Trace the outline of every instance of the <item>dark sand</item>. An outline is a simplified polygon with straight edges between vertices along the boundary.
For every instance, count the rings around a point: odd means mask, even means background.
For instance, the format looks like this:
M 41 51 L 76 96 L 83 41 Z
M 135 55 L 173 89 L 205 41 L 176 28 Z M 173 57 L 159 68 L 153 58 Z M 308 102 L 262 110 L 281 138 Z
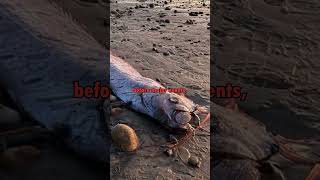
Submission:
M 213 4 L 214 10 L 213 17 L 214 21 L 212 32 L 213 44 L 211 44 L 213 55 L 211 70 L 214 75 L 211 82 L 212 86 L 224 85 L 228 83 L 241 86 L 248 94 L 246 101 L 239 102 L 240 109 L 266 125 L 268 131 L 293 139 L 301 139 L 301 142 L 314 141 L 317 146 L 310 152 L 294 144 L 288 146 L 301 155 L 319 154 L 320 111 L 320 67 L 317 63 L 319 59 L 320 18 L 319 17 L 320 1 L 278 0 L 251 0 L 237 1 L 215 0 Z M 312 166 L 304 165 L 279 158 L 277 154 L 270 159 L 277 162 L 286 179 L 295 180 L 304 179 L 310 171 Z M 248 179 L 261 179 L 257 175 Z M 214 99 L 218 104 L 223 104 L 221 100 Z M 268 174 L 267 179 L 275 179 Z M 314 156 L 313 161 L 319 158 Z
M 0 167 L 0 180 L 41 180 L 45 179 L 52 180 L 76 179 L 80 180 L 97 179 L 105 180 L 108 170 L 104 164 L 100 164 L 79 157 L 72 151 L 68 149 L 55 137 L 48 137 L 45 132 L 29 131 L 26 133 L 22 133 L 18 135 L 8 136 L 9 137 L 1 140 L 1 144 L 5 141 L 9 150 L 14 147 L 19 148 L 24 145 L 31 145 L 40 150 L 40 154 L 22 164 L 16 163 L 9 167 L 10 163 L 15 161 L 4 161 L 1 154 Z M 92 34 L 94 34 L 96 39 L 101 43 L 106 42 L 106 36 L 104 35 L 107 30 L 104 25 L 104 20 L 106 12 L 105 7 L 93 4 L 95 6 L 86 6 L 79 4 L 74 1 L 65 1 L 66 3 L 60 4 L 66 11 L 66 14 L 69 9 L 74 18 L 78 20 L 80 24 Z M 1 132 L 5 130 L 13 130 L 17 128 L 34 126 L 38 124 L 29 119 L 25 114 L 21 113 L 22 118 L 21 122 L 11 122 L 6 124 L 6 126 L 1 125 Z M 4 88 L 0 93 L 0 103 L 16 109 L 16 106 L 5 92 Z M 20 152 L 21 160 L 28 156 L 34 152 L 24 154 Z M 4 123 L 2 117 L 0 123 Z
M 271 131 L 290 138 L 318 138 L 320 130 L 320 78 L 320 67 L 318 64 L 320 43 L 319 39 L 320 21 L 319 15 L 320 1 L 305 1 L 291 0 L 287 1 L 277 0 L 254 0 L 236 1 L 238 2 L 217 0 L 215 3 L 215 12 L 214 17 L 216 20 L 214 24 L 214 56 L 215 61 L 212 65 L 214 76 L 214 85 L 224 85 L 229 82 L 242 86 L 248 93 L 248 97 L 246 101 L 240 103 L 241 109 L 266 124 Z

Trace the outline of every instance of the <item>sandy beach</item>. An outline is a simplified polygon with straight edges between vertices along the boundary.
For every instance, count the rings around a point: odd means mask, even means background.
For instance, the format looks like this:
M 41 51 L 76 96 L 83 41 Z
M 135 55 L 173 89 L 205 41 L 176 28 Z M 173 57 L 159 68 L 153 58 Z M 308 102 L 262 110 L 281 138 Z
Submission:
M 124 2 L 111 2 L 111 47 L 113 52 L 131 64 L 143 75 L 157 80 L 169 88 L 186 88 L 187 96 L 197 103 L 208 107 L 209 101 L 209 58 L 209 1 L 204 5 L 199 2 L 189 2 L 181 1 L 167 2 L 163 1 L 157 2 Z M 111 151 L 111 167 L 110 171 L 112 179 L 138 179 L 143 178 L 148 179 L 156 177 L 158 179 L 174 178 L 187 179 L 209 179 L 210 173 L 210 161 L 209 124 L 192 139 L 179 150 L 181 158 L 176 154 L 169 158 L 163 151 L 163 145 L 167 144 L 170 136 L 175 134 L 168 131 L 152 119 L 143 115 L 136 113 L 129 109 L 123 107 L 123 112 L 119 115 L 113 115 L 110 120 L 111 125 L 122 123 L 130 125 L 136 131 L 141 143 L 139 149 L 134 153 L 122 152 L 112 144 Z M 36 172 L 38 180 L 48 176 L 54 179 L 74 178 L 79 179 L 105 179 L 106 171 L 105 166 L 84 160 L 68 150 L 63 149 L 60 144 L 49 138 L 39 142 L 28 138 L 24 144 L 35 146 L 41 153 L 29 168 L 14 167 L 15 173 L 5 171 L 1 172 L 1 177 L 9 179 L 34 178 Z M 106 6 L 96 1 L 68 1 L 56 0 L 55 2 L 101 44 L 105 46 L 108 41 L 108 22 L 106 22 Z M 193 167 L 187 163 L 184 152 L 198 158 L 200 162 L 199 167 Z M 16 126 L 30 127 L 38 124 L 23 116 L 23 125 L 19 122 Z M 8 95 L 4 93 L 6 101 L 2 103 L 16 109 Z M 25 148 L 19 143 L 11 147 Z M 42 134 L 35 133 L 32 137 L 37 137 Z
M 282 1 L 278 0 L 261 2 L 254 0 L 247 0 L 249 1 L 238 2 L 215 1 L 217 9 L 213 17 L 216 19 L 213 32 L 215 40 L 213 46 L 216 53 L 212 55 L 216 61 L 212 65 L 212 69 L 214 74 L 214 85 L 224 85 L 228 83 L 241 86 L 248 94 L 247 100 L 240 103 L 241 108 L 257 119 L 263 122 L 273 132 L 291 138 L 319 138 L 319 125 L 320 95 L 319 91 L 320 83 L 319 65 L 317 63 L 319 56 L 319 20 L 318 16 L 319 2 L 315 1 L 302 2 L 294 0 L 290 1 Z
M 110 35 L 112 52 L 122 58 L 136 68 L 142 75 L 156 80 L 162 83 L 168 88 L 185 88 L 187 97 L 200 104 L 209 107 L 209 91 L 210 71 L 209 66 L 210 50 L 209 46 L 210 42 L 209 28 L 210 10 L 210 4 L 207 0 L 205 6 L 200 1 L 177 1 L 148 1 L 144 2 L 128 1 L 111 1 L 111 12 Z M 167 144 L 169 135 L 176 135 L 167 131 L 152 119 L 133 112 L 125 108 L 123 113 L 111 117 L 111 126 L 121 123 L 128 125 L 137 131 L 137 134 L 141 141 L 141 147 L 134 153 L 130 153 L 120 152 L 113 144 L 111 148 L 111 179 L 209 179 L 210 175 L 210 155 L 209 124 L 207 124 L 205 128 L 208 132 L 201 132 L 180 148 L 176 153 L 180 152 L 181 158 L 176 154 L 174 156 L 168 157 L 164 152 L 163 145 Z M 189 152 L 191 156 L 198 157 L 201 163 L 200 168 L 190 166 L 187 162 L 186 155 L 184 155 Z M 196 14 L 193 17 L 190 13 Z

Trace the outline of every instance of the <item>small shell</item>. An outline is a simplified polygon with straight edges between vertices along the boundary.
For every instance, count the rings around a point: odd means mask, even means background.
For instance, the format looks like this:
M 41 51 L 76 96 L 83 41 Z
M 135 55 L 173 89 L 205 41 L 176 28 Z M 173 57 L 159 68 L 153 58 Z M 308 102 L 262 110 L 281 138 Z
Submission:
M 197 157 L 196 156 L 192 156 L 188 159 L 188 163 L 193 166 L 196 167 L 198 167 L 199 168 L 201 163 Z
M 182 161 L 184 162 L 188 162 L 188 160 L 189 160 L 191 155 L 190 154 L 189 150 L 184 147 L 181 147 L 177 150 L 179 150 L 179 155 Z
M 112 139 L 115 144 L 122 150 L 125 151 L 133 151 L 137 149 L 139 144 L 139 140 L 134 130 L 130 127 L 124 124 L 118 124 L 112 129 L 111 133 Z

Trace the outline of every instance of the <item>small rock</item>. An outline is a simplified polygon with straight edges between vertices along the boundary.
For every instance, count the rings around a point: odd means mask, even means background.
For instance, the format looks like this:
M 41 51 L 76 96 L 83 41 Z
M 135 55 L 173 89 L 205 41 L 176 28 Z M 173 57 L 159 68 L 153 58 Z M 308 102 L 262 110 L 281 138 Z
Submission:
M 149 4 L 150 9 L 151 8 L 154 8 L 154 4 Z
M 171 20 L 167 19 L 166 18 L 165 23 L 170 23 L 170 21 Z
M 151 21 L 151 19 L 149 18 L 147 18 L 147 21 Z
M 160 12 L 159 17 L 161 17 L 161 18 L 166 16 L 166 14 L 165 13 L 161 13 Z
M 194 20 L 190 20 L 192 19 L 188 20 L 184 23 L 189 24 L 194 24 Z
M 112 128 L 111 133 L 112 139 L 113 141 L 121 150 L 126 151 L 133 151 L 137 149 L 139 144 L 139 140 L 138 137 L 135 132 L 132 128 L 124 124 L 117 124 L 116 126 Z
M 189 15 L 192 16 L 198 16 L 198 12 L 190 12 Z
M 163 54 L 164 56 L 168 56 L 171 55 L 167 52 L 164 52 Z
M 178 13 L 178 11 L 176 10 L 174 10 L 174 13 Z
M 159 53 L 159 50 L 156 48 L 154 46 L 152 50 L 158 53 Z
M 167 149 L 163 152 L 168 156 L 172 156 L 173 154 L 173 150 L 171 149 Z
M 166 1 L 164 1 L 164 4 L 168 4 L 168 2 Z
M 166 7 L 165 10 L 171 10 L 171 8 L 170 7 Z
M 192 156 L 188 159 L 188 163 L 193 166 L 196 167 L 198 167 L 199 168 L 201 163 L 197 157 L 196 156 Z
M 112 108 L 111 110 L 111 114 L 112 116 L 116 116 L 122 113 L 123 111 L 124 113 L 124 110 L 120 108 L 116 107 L 118 108 Z

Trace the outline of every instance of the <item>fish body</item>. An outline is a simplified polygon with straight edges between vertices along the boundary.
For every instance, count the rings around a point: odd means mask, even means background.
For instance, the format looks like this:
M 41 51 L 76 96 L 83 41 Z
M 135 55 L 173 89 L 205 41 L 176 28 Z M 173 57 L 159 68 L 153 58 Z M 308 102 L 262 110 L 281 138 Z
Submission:
M 178 129 L 188 129 L 191 118 L 191 113 L 196 110 L 196 104 L 189 99 L 184 96 L 179 95 L 175 93 L 168 92 L 158 93 L 146 92 L 138 93 L 133 91 L 134 88 L 151 89 L 166 89 L 160 83 L 152 79 L 143 76 L 129 64 L 122 59 L 110 53 L 110 85 L 112 90 L 115 94 L 118 97 L 124 102 L 129 104 L 131 108 L 137 111 L 148 115 L 153 118 L 157 120 L 164 125 L 171 128 Z

